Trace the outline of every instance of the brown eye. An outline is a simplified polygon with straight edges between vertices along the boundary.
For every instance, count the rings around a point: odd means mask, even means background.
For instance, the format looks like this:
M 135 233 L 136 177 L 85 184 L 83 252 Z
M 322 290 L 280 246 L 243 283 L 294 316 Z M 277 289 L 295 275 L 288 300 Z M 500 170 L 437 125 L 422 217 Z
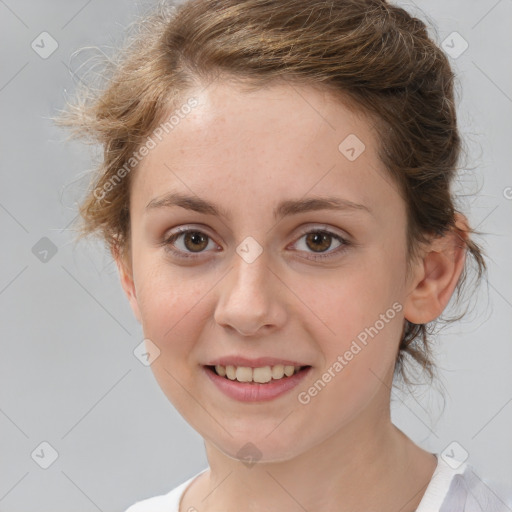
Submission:
M 316 251 L 323 252 L 331 247 L 333 235 L 323 232 L 311 232 L 306 237 L 306 243 L 308 247 Z
M 296 249 L 306 253 L 305 258 L 313 261 L 337 257 L 344 253 L 352 243 L 339 235 L 326 230 L 310 230 L 304 232 L 297 242 L 294 244 Z M 337 243 L 333 250 L 328 250 L 332 248 L 333 241 Z
M 194 252 L 199 252 L 203 250 L 207 247 L 208 243 L 208 236 L 200 232 L 194 231 L 188 232 L 182 234 L 184 235 L 183 242 L 187 250 Z
M 166 250 L 175 256 L 183 258 L 194 257 L 194 253 L 198 254 L 205 252 L 210 242 L 215 248 L 216 245 L 207 234 L 197 230 L 189 229 L 182 229 L 178 232 L 171 235 L 166 239 L 162 243 Z

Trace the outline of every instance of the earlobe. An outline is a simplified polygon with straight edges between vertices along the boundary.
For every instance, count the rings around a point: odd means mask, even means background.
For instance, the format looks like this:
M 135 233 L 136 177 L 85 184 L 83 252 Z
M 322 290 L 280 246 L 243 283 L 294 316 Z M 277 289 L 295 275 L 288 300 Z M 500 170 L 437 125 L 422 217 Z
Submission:
M 122 255 L 117 248 L 113 248 L 111 252 L 118 269 L 122 287 L 129 301 L 132 310 L 138 322 L 142 324 L 140 312 L 134 283 L 132 266 L 127 257 Z
M 405 318 L 414 324 L 425 324 L 434 320 L 439 317 L 446 307 L 456 287 L 464 267 L 466 252 L 466 242 L 468 234 L 467 220 L 463 215 L 456 213 L 456 227 L 444 235 L 434 239 L 424 253 L 423 257 L 417 263 L 415 276 L 408 296 L 405 302 L 404 313 Z

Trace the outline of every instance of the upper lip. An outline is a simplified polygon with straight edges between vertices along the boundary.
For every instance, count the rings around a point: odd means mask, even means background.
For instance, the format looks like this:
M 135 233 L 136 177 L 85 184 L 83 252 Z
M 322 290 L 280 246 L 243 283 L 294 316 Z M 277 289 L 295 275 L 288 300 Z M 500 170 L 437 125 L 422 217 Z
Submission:
M 290 360 L 281 358 L 269 357 L 263 357 L 251 359 L 241 356 L 226 356 L 224 357 L 218 358 L 206 364 L 206 366 L 217 366 L 215 365 L 227 366 L 248 367 L 252 368 L 268 366 L 274 366 L 280 364 L 287 366 L 296 366 L 294 367 L 310 366 L 303 363 L 298 362 L 294 360 Z

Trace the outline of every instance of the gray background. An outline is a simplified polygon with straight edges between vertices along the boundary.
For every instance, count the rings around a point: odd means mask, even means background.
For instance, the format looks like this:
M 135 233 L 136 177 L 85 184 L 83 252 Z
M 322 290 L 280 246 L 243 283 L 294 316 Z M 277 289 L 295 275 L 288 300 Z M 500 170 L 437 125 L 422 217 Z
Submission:
M 0 222 L 2 237 L 2 264 L 0 270 L 0 308 L 2 355 L 0 365 L 0 512 L 120 511 L 143 497 L 164 493 L 207 466 L 201 437 L 180 417 L 158 387 L 151 372 L 132 353 L 144 336 L 121 289 L 115 265 L 97 241 L 73 246 L 70 224 L 76 215 L 76 203 L 85 191 L 95 150 L 76 142 L 64 143 L 65 134 L 49 120 L 73 91 L 78 65 L 70 55 L 83 46 L 108 47 L 117 44 L 134 14 L 149 4 L 127 2 L 0 0 L 1 68 L 0 72 L 1 154 Z M 461 204 L 472 224 L 488 234 L 480 240 L 489 254 L 489 278 L 476 297 L 475 307 L 466 320 L 443 331 L 437 340 L 438 364 L 447 399 L 444 410 L 438 389 L 419 388 L 415 395 L 393 391 L 392 416 L 397 426 L 423 447 L 439 453 L 459 445 L 469 453 L 468 461 L 481 476 L 494 481 L 492 488 L 501 495 L 512 480 L 512 354 L 511 329 L 512 307 L 511 235 L 512 193 L 511 153 L 512 69 L 510 65 L 512 1 L 427 1 L 402 3 L 413 13 L 436 24 L 438 43 L 457 30 L 470 46 L 452 62 L 462 84 L 458 97 L 461 129 L 469 150 L 471 172 L 463 173 L 459 190 L 470 195 Z M 58 42 L 58 49 L 44 60 L 30 45 L 45 30 Z M 42 469 L 38 463 L 45 457 L 30 456 L 46 440 L 59 454 L 50 468 Z M 47 237 L 58 252 L 42 261 L 36 255 Z

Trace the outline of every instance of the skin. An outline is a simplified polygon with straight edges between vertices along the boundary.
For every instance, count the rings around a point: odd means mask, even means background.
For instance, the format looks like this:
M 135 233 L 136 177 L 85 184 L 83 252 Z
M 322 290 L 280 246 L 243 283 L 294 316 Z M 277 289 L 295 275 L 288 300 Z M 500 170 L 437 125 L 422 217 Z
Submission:
M 307 86 L 276 85 L 250 93 L 227 81 L 220 81 L 190 92 L 200 103 L 146 156 L 132 177 L 130 207 L 132 233 L 130 254 L 124 259 L 114 252 L 124 290 L 145 334 L 161 351 L 151 367 L 161 388 L 180 413 L 204 439 L 210 469 L 190 484 L 180 504 L 180 511 L 357 511 L 413 512 L 421 500 L 437 463 L 435 456 L 419 447 L 390 422 L 390 396 L 394 366 L 404 319 L 420 324 L 439 317 L 453 292 L 463 267 L 464 251 L 459 243 L 464 231 L 433 240 L 406 276 L 406 212 L 404 203 L 377 154 L 378 135 L 369 119 L 326 93 Z M 201 366 L 218 357 L 235 354 L 248 357 L 271 356 L 296 360 L 313 367 L 305 381 L 293 390 L 269 402 L 241 403 L 222 394 L 202 372 Z M 350 346 L 357 335 L 373 324 L 396 302 L 403 307 L 333 379 L 305 406 L 298 401 L 298 393 L 308 389 Z M 278 201 L 332 195 L 367 206 L 371 213 L 361 210 L 305 212 L 274 221 L 272 212 Z M 148 202 L 174 190 L 210 200 L 229 212 L 229 219 L 175 207 L 144 211 Z M 195 257 L 187 259 L 171 255 L 161 243 L 180 226 L 201 231 L 208 237 L 199 248 L 179 236 L 173 247 Z M 324 247 L 308 241 L 301 228 L 324 229 L 351 242 L 339 253 L 340 242 L 332 236 Z M 355 134 L 367 147 L 355 161 L 349 161 L 337 147 L 350 134 Z M 264 252 L 249 264 L 235 250 L 248 235 L 256 239 Z M 250 468 L 236 454 L 249 441 L 258 448 L 262 458 Z M 323 251 L 333 256 L 319 261 L 310 260 Z M 457 216 L 458 227 L 467 225 L 464 216 Z

